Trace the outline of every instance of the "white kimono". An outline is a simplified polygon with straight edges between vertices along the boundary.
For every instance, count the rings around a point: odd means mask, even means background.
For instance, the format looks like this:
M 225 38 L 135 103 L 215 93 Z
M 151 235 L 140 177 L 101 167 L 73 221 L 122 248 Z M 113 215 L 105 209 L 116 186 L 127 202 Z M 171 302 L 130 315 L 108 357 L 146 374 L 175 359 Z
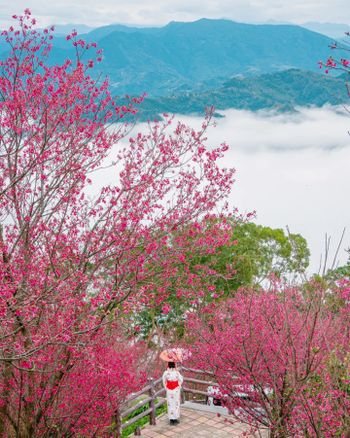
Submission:
M 178 420 L 180 417 L 180 394 L 181 388 L 183 381 L 183 376 L 175 369 L 168 369 L 163 373 L 163 384 L 166 391 L 167 402 L 168 408 L 168 414 L 169 420 Z

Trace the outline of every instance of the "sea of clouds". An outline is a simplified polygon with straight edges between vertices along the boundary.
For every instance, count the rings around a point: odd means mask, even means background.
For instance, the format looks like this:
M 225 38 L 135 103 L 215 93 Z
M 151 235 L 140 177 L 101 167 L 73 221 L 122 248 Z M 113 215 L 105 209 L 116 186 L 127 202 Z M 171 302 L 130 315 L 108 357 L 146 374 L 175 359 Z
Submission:
M 350 204 L 347 199 L 350 185 L 350 116 L 346 108 L 325 107 L 323 108 L 300 108 L 294 113 L 279 114 L 271 111 L 252 112 L 248 111 L 230 110 L 223 112 L 224 117 L 215 120 L 216 127 L 211 127 L 208 132 L 208 144 L 216 146 L 225 141 L 230 147 L 222 165 L 236 168 L 236 180 L 230 199 L 230 204 L 238 208 L 241 213 L 256 212 L 255 221 L 260 224 L 286 229 L 287 225 L 292 233 L 299 233 L 307 239 L 311 253 L 310 274 L 318 271 L 321 257 L 325 252 L 325 235 L 332 237 L 328 265 L 330 267 L 344 227 L 346 230 L 338 257 L 339 264 L 345 263 L 347 259 L 346 248 L 350 248 Z M 104 172 L 94 177 L 94 190 L 100 185 L 117 181 L 115 171 L 109 170 L 109 175 Z M 179 115 L 177 118 L 199 129 L 202 123 L 202 118 Z M 134 132 L 147 129 L 145 123 L 135 126 Z
M 325 235 L 330 236 L 331 241 L 328 267 L 332 264 L 336 249 L 343 229 L 346 228 L 345 236 L 338 255 L 339 263 L 344 263 L 347 259 L 346 248 L 350 247 L 350 205 L 347 199 L 350 187 L 350 115 L 345 108 L 324 107 L 315 109 L 300 108 L 295 114 L 278 114 L 271 112 L 254 113 L 246 111 L 229 110 L 224 113 L 225 118 L 218 120 L 217 128 L 209 132 L 209 141 L 214 142 L 227 141 L 230 145 L 227 162 L 237 169 L 237 180 L 231 196 L 231 201 L 243 212 L 256 210 L 256 222 L 274 227 L 289 228 L 291 232 L 301 234 L 307 239 L 311 253 L 310 273 L 318 271 L 321 257 L 325 255 Z

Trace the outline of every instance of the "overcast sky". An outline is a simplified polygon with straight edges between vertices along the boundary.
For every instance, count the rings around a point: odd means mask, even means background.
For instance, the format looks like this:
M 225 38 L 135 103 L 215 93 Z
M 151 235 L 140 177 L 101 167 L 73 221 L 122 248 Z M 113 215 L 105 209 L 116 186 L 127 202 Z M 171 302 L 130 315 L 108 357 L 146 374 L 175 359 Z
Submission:
M 113 23 L 120 23 L 144 25 L 162 25 L 172 21 L 191 21 L 201 18 L 226 18 L 243 22 L 262 22 L 272 20 L 281 22 L 285 21 L 297 23 L 302 23 L 310 21 L 343 23 L 350 24 L 350 15 L 349 0 L 209 0 L 71 0 L 13 0 L 0 0 L 0 26 L 9 25 L 9 19 L 14 13 L 18 13 L 29 7 L 34 15 L 39 21 L 40 25 L 76 23 L 89 25 L 95 27 Z

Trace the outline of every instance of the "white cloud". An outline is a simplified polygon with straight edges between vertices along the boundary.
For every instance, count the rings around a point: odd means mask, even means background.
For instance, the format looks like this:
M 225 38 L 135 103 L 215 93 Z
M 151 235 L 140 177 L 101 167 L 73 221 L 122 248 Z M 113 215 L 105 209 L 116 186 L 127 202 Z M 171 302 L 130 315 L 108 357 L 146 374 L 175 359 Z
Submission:
M 81 23 L 94 26 L 98 26 L 113 23 L 131 23 L 144 25 L 163 24 L 173 20 L 182 21 L 191 21 L 202 17 L 213 18 L 228 18 L 236 21 L 251 22 L 259 22 L 268 20 L 287 21 L 298 23 L 309 21 L 333 22 L 350 23 L 350 11 L 347 0 L 334 0 L 330 2 L 326 0 L 310 0 L 306 2 L 301 0 L 253 0 L 132 0 L 128 2 L 117 0 L 101 0 L 97 2 L 93 0 L 63 0 L 59 2 L 50 0 L 16 0 L 16 3 L 3 1 L 0 5 L 0 26 L 9 24 L 9 19 L 13 13 L 18 13 L 29 7 L 42 25 L 54 24 Z
M 340 254 L 340 262 L 345 263 L 347 256 L 344 250 L 350 247 L 350 206 L 346 198 L 350 188 L 350 137 L 347 131 L 350 129 L 350 114 L 340 113 L 331 108 L 321 109 L 302 109 L 296 114 L 273 114 L 265 111 L 259 114 L 244 111 L 228 110 L 225 118 L 218 121 L 217 127 L 209 132 L 209 142 L 214 145 L 226 140 L 231 146 L 224 165 L 235 167 L 237 181 L 231 195 L 231 201 L 242 213 L 256 210 L 258 223 L 274 227 L 284 228 L 288 225 L 292 233 L 301 233 L 307 240 L 312 253 L 310 271 L 317 271 L 321 254 L 324 253 L 324 238 L 326 233 L 332 237 L 332 255 L 335 250 L 344 226 L 347 230 Z M 184 118 L 188 123 L 199 125 L 199 120 L 195 118 Z
M 225 112 L 226 118 L 219 120 L 220 130 L 226 138 L 230 140 L 236 146 L 247 151 L 263 149 L 272 149 L 278 151 L 309 148 L 318 149 L 329 149 L 347 147 L 350 143 L 350 138 L 347 131 L 350 127 L 350 116 L 343 108 L 334 109 L 326 106 L 322 108 L 300 108 L 294 113 L 279 114 L 272 111 L 263 111 L 255 113 L 248 111 L 230 110 Z M 241 133 L 238 140 L 235 135 L 236 132 Z
M 227 141 L 231 146 L 232 150 L 239 151 L 249 154 L 269 150 L 273 152 L 280 152 L 295 151 L 307 149 L 318 150 L 328 150 L 346 148 L 350 147 L 350 114 L 346 107 L 334 107 L 327 105 L 321 108 L 308 108 L 302 107 L 291 113 L 280 113 L 273 110 L 264 110 L 257 112 L 233 109 L 219 112 L 225 117 L 212 120 L 216 128 L 210 129 L 209 138 L 216 142 Z M 201 119 L 197 117 L 178 116 L 193 126 L 200 126 Z

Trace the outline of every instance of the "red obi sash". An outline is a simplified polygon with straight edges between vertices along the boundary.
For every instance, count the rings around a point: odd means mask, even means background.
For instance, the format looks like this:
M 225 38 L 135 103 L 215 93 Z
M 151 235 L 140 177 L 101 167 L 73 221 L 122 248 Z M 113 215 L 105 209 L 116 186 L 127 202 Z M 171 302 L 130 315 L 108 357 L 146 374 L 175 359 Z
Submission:
M 178 380 L 174 380 L 174 381 L 167 380 L 166 385 L 167 389 L 173 390 L 177 388 L 178 386 L 179 388 L 179 384 Z

